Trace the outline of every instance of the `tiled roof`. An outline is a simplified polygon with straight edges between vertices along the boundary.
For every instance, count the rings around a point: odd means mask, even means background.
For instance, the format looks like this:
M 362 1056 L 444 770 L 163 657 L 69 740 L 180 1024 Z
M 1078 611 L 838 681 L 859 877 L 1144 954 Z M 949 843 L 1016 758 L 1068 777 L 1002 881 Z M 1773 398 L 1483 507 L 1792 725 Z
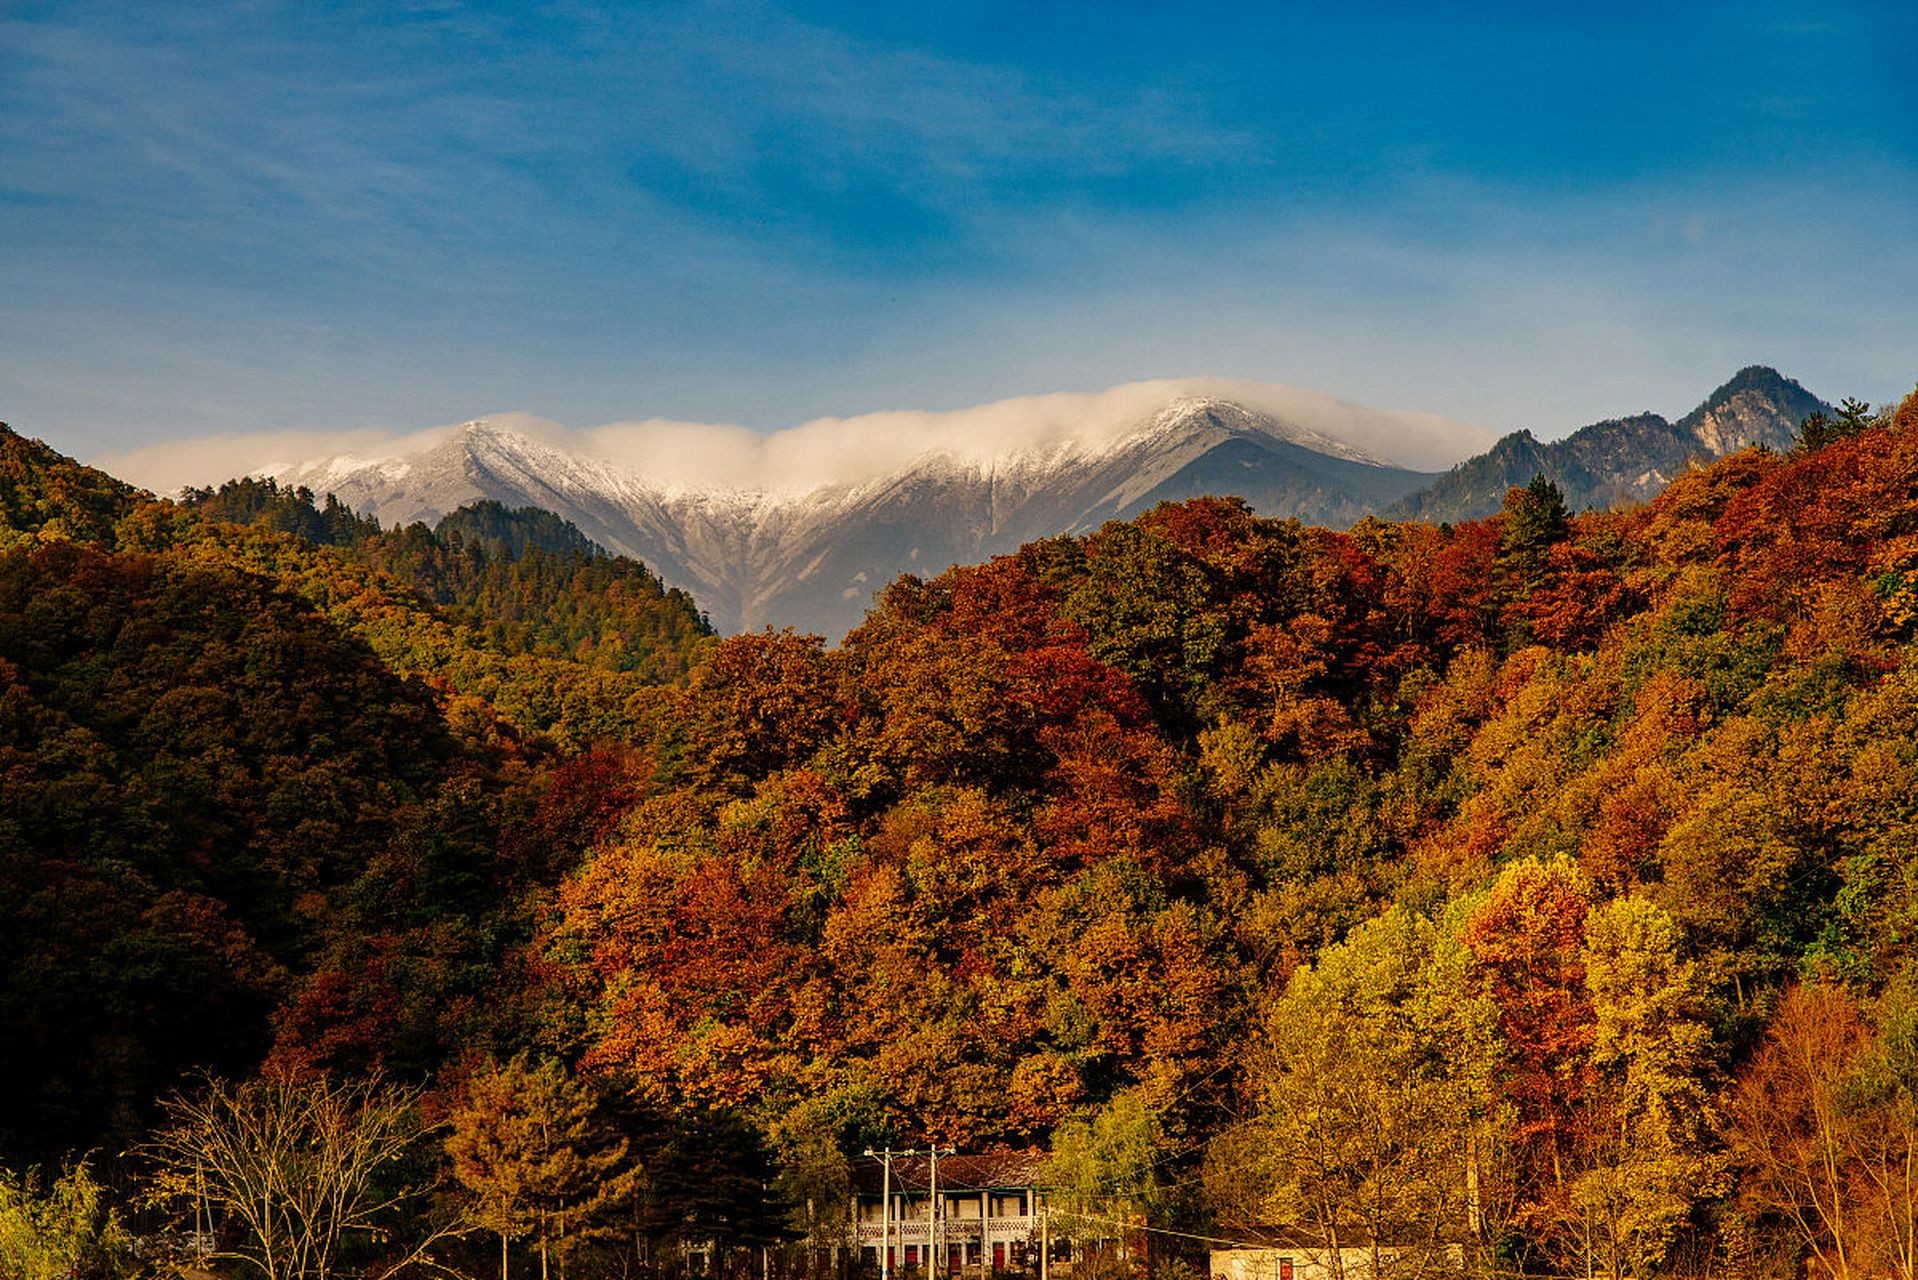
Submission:
M 1042 1185 L 1047 1154 L 1039 1149 L 941 1156 L 936 1167 L 940 1190 L 965 1191 L 1024 1188 Z M 890 1164 L 893 1193 L 909 1192 L 923 1194 L 929 1189 L 931 1163 L 925 1155 L 903 1155 L 895 1153 Z M 859 1156 L 854 1159 L 854 1183 L 860 1194 L 881 1195 L 882 1165 L 880 1158 Z

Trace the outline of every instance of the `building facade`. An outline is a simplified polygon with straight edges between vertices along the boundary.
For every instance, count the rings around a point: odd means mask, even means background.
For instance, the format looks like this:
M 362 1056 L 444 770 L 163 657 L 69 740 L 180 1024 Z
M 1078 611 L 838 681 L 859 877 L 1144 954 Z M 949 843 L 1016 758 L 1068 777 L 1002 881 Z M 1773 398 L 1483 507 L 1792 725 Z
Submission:
M 1037 1270 L 1042 1239 L 1046 1238 L 1041 1172 L 1046 1158 L 1042 1151 L 940 1156 L 936 1164 L 924 1154 L 892 1155 L 889 1178 L 880 1159 L 862 1161 L 855 1177 L 853 1234 L 859 1257 L 875 1270 L 882 1267 L 896 1274 L 912 1272 L 959 1276 Z M 1057 1263 L 1069 1263 L 1073 1250 L 1068 1242 L 1046 1240 Z
M 1381 1243 L 1375 1250 L 1368 1242 L 1349 1245 L 1334 1251 L 1309 1243 L 1302 1236 L 1289 1243 L 1263 1247 L 1214 1248 L 1210 1252 L 1210 1273 L 1213 1280 L 1342 1280 L 1389 1280 L 1396 1275 L 1462 1271 L 1465 1258 L 1463 1245 L 1449 1244 L 1413 1249 Z

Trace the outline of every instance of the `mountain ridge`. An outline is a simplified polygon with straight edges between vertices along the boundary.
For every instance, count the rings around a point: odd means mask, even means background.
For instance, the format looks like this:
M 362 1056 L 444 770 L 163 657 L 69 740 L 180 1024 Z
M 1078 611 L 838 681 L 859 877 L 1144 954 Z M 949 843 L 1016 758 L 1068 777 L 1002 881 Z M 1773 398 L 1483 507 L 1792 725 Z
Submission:
M 464 424 L 431 448 L 408 459 L 330 458 L 276 471 L 277 480 L 332 492 L 354 509 L 387 521 L 429 520 L 475 499 L 554 510 L 600 545 L 650 564 L 666 581 L 692 591 L 721 631 L 753 630 L 774 623 L 837 637 L 859 623 L 873 592 L 904 572 L 926 573 L 1008 552 L 1037 538 L 1085 531 L 1168 500 L 1215 492 L 1226 478 L 1259 509 L 1321 523 L 1348 524 L 1435 475 L 1398 466 L 1332 434 L 1216 396 L 1176 397 L 1114 440 L 1058 439 L 979 458 L 953 450 L 931 450 L 901 469 L 796 493 L 744 487 L 658 484 L 622 464 L 569 451 L 484 419 Z
M 1455 521 L 1490 515 L 1499 509 L 1506 490 L 1541 475 L 1559 485 L 1572 509 L 1607 509 L 1621 502 L 1648 500 L 1678 476 L 1691 461 L 1710 461 L 1758 444 L 1780 451 L 1790 448 L 1798 424 L 1813 412 L 1831 413 L 1833 408 L 1770 366 L 1752 365 L 1740 370 L 1676 423 L 1650 412 L 1593 422 L 1556 441 L 1541 442 L 1526 428 L 1501 437 L 1488 451 L 1458 464 L 1426 488 L 1401 498 L 1379 512 L 1386 518 Z
M 1367 516 L 1454 522 L 1496 513 L 1508 489 L 1542 475 L 1558 484 L 1575 510 L 1650 499 L 1695 460 L 1709 460 L 1754 444 L 1786 449 L 1800 420 L 1830 407 L 1772 368 L 1754 365 L 1740 370 L 1676 423 L 1650 411 L 1603 420 L 1549 442 L 1519 430 L 1441 474 L 1396 465 L 1337 433 L 1335 422 L 1351 435 L 1351 417 L 1329 419 L 1326 428 L 1214 394 L 1172 394 L 1124 427 L 1059 424 L 1018 446 L 994 451 L 990 441 L 954 436 L 899 465 L 843 480 L 784 488 L 748 482 L 692 483 L 599 453 L 567 448 L 495 419 L 469 421 L 411 456 L 380 459 L 342 455 L 278 469 L 278 480 L 331 492 L 354 509 L 389 522 L 432 521 L 466 503 L 488 500 L 555 511 L 597 544 L 650 565 L 667 583 L 691 591 L 722 633 L 785 625 L 837 639 L 858 624 L 874 592 L 903 573 L 929 574 L 1007 553 L 1032 540 L 1081 533 L 1168 501 L 1208 495 L 1240 497 L 1261 514 L 1341 528 Z M 1416 415 L 1381 414 L 1414 430 Z

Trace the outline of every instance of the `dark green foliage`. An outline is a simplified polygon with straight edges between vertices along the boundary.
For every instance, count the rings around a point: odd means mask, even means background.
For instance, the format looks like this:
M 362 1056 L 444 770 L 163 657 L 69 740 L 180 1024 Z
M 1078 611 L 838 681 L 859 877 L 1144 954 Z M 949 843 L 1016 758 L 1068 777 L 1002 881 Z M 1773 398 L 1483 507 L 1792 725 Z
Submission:
M 1800 423 L 1795 435 L 1796 446 L 1803 451 L 1812 451 L 1823 447 L 1839 436 L 1832 419 L 1821 410 L 1806 416 Z
M 783 1201 L 775 1184 L 777 1169 L 763 1137 L 745 1117 L 733 1112 L 683 1112 L 642 1150 L 641 1165 L 646 1171 L 637 1215 L 645 1237 L 673 1246 L 701 1248 L 717 1244 L 721 1249 L 770 1245 L 789 1237 L 792 1207 Z
M 456 536 L 468 544 L 478 544 L 488 557 L 495 560 L 513 560 L 534 548 L 556 557 L 580 556 L 605 556 L 606 552 L 567 521 L 553 513 L 531 507 L 511 510 L 490 499 L 462 506 L 442 518 L 433 530 L 441 540 L 451 543 Z
M 1520 592 L 1530 591 L 1540 584 L 1551 547 L 1570 537 L 1570 518 L 1563 493 L 1556 483 L 1539 473 L 1523 488 L 1514 487 L 1506 497 L 1500 534 L 1497 566 Z
M 181 500 L 210 520 L 273 529 L 321 546 L 352 547 L 381 533 L 379 521 L 360 517 L 329 493 L 321 506 L 315 504 L 313 491 L 304 487 L 282 489 L 273 478 L 248 478 L 227 481 L 217 488 L 188 489 Z
M 1154 532 L 1135 524 L 1113 524 L 1093 539 L 1076 583 L 1065 598 L 1064 613 L 1087 629 L 1091 656 L 1127 674 L 1165 718 L 1189 729 L 1200 723 L 1202 695 L 1227 652 L 1227 622 L 1218 608 L 1220 593 L 1213 574 L 1205 564 Z
M 529 903 L 584 847 L 577 829 L 620 800 L 549 806 L 535 798 L 578 788 L 538 772 L 544 753 L 470 695 L 443 706 L 449 688 L 478 692 L 519 723 L 592 740 L 645 717 L 643 678 L 494 647 L 355 555 L 405 540 L 333 503 L 251 480 L 194 495 L 192 509 L 158 502 L 9 433 L 0 439 L 7 503 L 0 517 L 0 1015 L 10 1032 L 0 1046 L 0 1151 L 12 1157 L 58 1153 L 136 1136 L 156 1093 L 190 1067 L 245 1074 L 272 1048 L 287 1063 L 429 1068 L 466 1040 L 513 1025 L 525 1008 L 488 990 L 531 934 Z M 636 564 L 593 559 L 614 581 L 633 583 L 635 611 L 661 605 L 657 583 Z M 683 619 L 689 649 L 701 638 L 688 603 L 667 609 Z M 545 569 L 544 589 L 574 589 Z
M 1873 414 L 1868 403 L 1847 397 L 1831 415 L 1821 410 L 1813 412 L 1802 419 L 1794 436 L 1794 444 L 1799 451 L 1808 452 L 1819 450 L 1837 441 L 1855 436 L 1873 424 Z
M 368 651 L 293 599 L 250 575 L 59 543 L 0 551 L 0 1025 L 0 1093 L 16 1102 L 0 1112 L 0 1150 L 58 1150 L 107 1135 L 126 1140 L 155 1092 L 190 1065 L 245 1066 L 266 1048 L 267 1015 L 320 945 L 340 898 L 460 754 L 425 689 L 392 676 Z
M 317 545 L 336 547 L 353 560 L 408 586 L 425 600 L 445 608 L 452 619 L 471 628 L 485 646 L 503 654 L 565 659 L 595 670 L 632 673 L 651 683 L 682 680 L 712 630 L 687 592 L 666 589 L 644 565 L 624 557 L 610 557 L 561 517 L 531 507 L 513 510 L 486 500 L 450 512 L 433 530 L 419 523 L 382 532 L 377 521 L 359 517 L 329 494 L 320 506 L 309 489 L 282 489 L 273 481 L 246 479 L 187 494 L 186 505 L 208 518 L 287 533 Z

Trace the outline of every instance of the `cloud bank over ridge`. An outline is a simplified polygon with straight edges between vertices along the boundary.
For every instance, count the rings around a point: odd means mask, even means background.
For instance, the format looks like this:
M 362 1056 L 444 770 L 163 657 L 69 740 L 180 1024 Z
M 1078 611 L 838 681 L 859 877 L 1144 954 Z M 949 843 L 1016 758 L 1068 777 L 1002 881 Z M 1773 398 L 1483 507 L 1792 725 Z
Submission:
M 1173 401 L 1192 398 L 1226 399 L 1306 430 L 1318 432 L 1381 460 L 1418 470 L 1439 470 L 1490 445 L 1494 434 L 1481 427 L 1423 412 L 1371 409 L 1311 389 L 1228 378 L 1197 377 L 1134 382 L 1091 393 L 1063 392 L 1017 397 L 949 411 L 901 410 L 822 418 L 768 433 L 736 425 L 652 418 L 575 429 L 525 412 L 487 415 L 485 421 L 627 469 L 663 491 L 718 489 L 796 494 L 883 478 L 931 456 L 982 467 L 1010 457 L 1097 451 L 1141 430 Z M 163 494 L 244 474 L 276 474 L 321 459 L 337 458 L 341 475 L 374 461 L 396 467 L 445 441 L 458 426 L 411 431 L 356 430 L 231 433 L 173 441 L 95 457 L 94 464 Z

